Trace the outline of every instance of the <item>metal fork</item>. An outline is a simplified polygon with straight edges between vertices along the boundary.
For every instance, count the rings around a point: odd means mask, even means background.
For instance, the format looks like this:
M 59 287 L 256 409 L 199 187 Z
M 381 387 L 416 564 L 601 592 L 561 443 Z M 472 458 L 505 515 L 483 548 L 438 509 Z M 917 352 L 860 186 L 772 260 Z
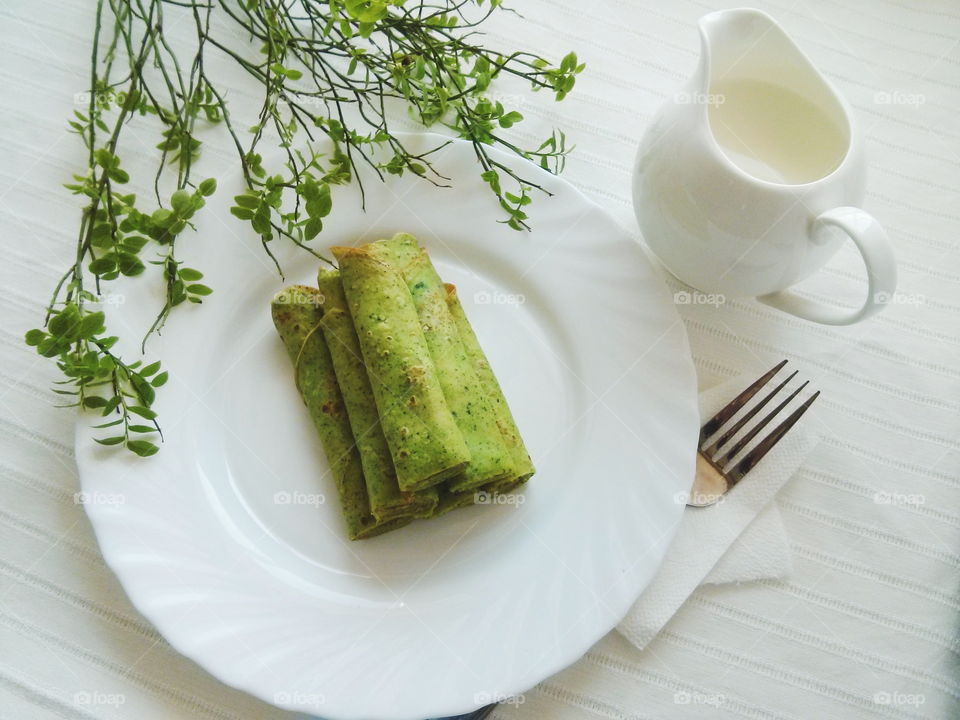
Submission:
M 786 365 L 787 360 L 783 360 L 748 387 L 702 426 L 698 444 L 696 476 L 687 501 L 687 506 L 700 507 L 712 505 L 746 475 L 794 425 L 821 393 L 816 391 L 744 456 L 733 465 L 734 458 L 809 384 L 807 380 L 794 390 L 771 411 L 754 425 L 728 449 L 722 450 L 798 373 L 793 372 L 712 442 L 709 441 Z

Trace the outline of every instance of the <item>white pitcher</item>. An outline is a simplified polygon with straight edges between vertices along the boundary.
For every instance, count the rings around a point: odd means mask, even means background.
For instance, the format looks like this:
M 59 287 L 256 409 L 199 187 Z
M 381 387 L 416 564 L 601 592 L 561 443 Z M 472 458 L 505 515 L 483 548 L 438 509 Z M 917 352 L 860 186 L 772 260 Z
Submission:
M 756 9 L 732 9 L 708 14 L 698 22 L 703 46 L 699 67 L 685 89 L 663 105 L 641 142 L 634 171 L 633 204 L 646 242 L 673 275 L 702 291 L 733 296 L 756 295 L 764 303 L 809 320 L 836 325 L 852 324 L 877 311 L 895 294 L 897 264 L 883 228 L 871 215 L 856 207 L 864 197 L 866 168 L 862 139 L 847 104 L 773 19 Z M 823 266 L 847 237 L 854 241 L 866 264 L 870 287 L 864 305 L 853 312 L 803 298 L 784 290 Z

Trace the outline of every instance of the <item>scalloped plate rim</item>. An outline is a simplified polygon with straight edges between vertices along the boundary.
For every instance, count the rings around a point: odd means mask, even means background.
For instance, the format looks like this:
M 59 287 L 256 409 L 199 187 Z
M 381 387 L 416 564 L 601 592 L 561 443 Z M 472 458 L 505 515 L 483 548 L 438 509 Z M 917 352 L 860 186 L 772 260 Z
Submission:
M 251 681 L 230 677 L 200 652 L 170 638 L 162 630 L 165 620 L 162 613 L 152 608 L 135 583 L 129 585 L 122 548 L 111 542 L 108 517 L 101 517 L 102 507 L 97 505 L 85 505 L 86 510 L 105 561 L 120 582 L 132 603 L 161 633 L 174 649 L 203 667 L 224 683 L 285 709 L 315 714 L 318 710 L 314 705 L 280 704 L 263 693 L 261 688 Z M 636 252 L 648 266 L 652 263 L 637 243 L 629 238 L 623 227 L 600 207 L 569 182 L 545 172 L 531 165 L 535 173 L 542 176 L 557 189 L 592 211 L 620 235 L 622 240 L 636 245 Z M 619 618 L 606 623 L 591 641 L 560 649 L 542 664 L 540 675 L 542 680 L 570 665 L 582 656 L 594 642 L 613 629 L 629 609 L 632 602 L 617 608 Z M 685 330 L 681 335 L 677 368 L 678 373 L 684 375 L 683 385 L 687 388 L 687 396 L 678 402 L 686 413 L 688 426 L 690 417 L 695 417 L 696 399 L 696 375 Z M 81 415 L 76 425 L 75 440 L 82 487 L 86 491 L 94 490 L 90 474 L 84 470 L 82 448 L 90 446 L 89 423 Z M 669 531 L 661 539 L 653 567 L 658 568 L 678 526 L 674 521 Z M 415 720 L 425 715 L 421 712 L 411 708 L 390 716 L 390 720 Z M 443 137 L 429 133 L 398 133 L 413 141 L 424 139 L 430 141 Z M 348 712 L 329 716 L 344 720 L 360 720 L 361 716 Z M 505 688 L 507 696 L 527 691 L 528 686 Z M 461 707 L 441 711 L 445 714 L 467 712 L 471 709 Z M 675 517 L 679 518 L 683 510 L 681 503 L 674 510 Z M 675 319 L 680 321 L 676 309 L 670 307 Z M 558 200 L 542 198 L 542 203 Z M 467 144 L 459 140 L 453 141 L 457 144 Z M 466 179 L 457 182 L 468 184 Z M 506 155 L 495 150 L 494 154 Z M 658 277 L 655 282 L 663 283 Z

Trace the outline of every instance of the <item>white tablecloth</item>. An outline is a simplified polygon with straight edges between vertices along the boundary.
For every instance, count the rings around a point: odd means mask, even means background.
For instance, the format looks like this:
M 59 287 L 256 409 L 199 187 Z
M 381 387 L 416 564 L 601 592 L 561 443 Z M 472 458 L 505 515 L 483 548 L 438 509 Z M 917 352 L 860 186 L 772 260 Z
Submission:
M 615 634 L 603 639 L 577 664 L 526 693 L 523 704 L 496 710 L 498 720 L 536 718 L 958 718 L 958 570 L 960 455 L 960 208 L 957 189 L 960 178 L 960 7 L 948 0 L 815 0 L 762 2 L 757 4 L 775 16 L 852 103 L 866 133 L 871 170 L 866 208 L 884 222 L 900 255 L 900 298 L 882 314 L 858 327 L 831 329 L 794 320 L 749 300 L 681 307 L 703 387 L 741 371 L 760 371 L 787 356 L 823 391 L 817 415 L 824 441 L 778 499 L 792 542 L 796 571 L 788 580 L 700 588 L 655 641 L 639 652 Z M 73 415 L 53 408 L 53 368 L 19 343 L 24 331 L 35 325 L 74 239 L 78 203 L 60 186 L 83 161 L 78 141 L 64 132 L 74 93 L 85 89 L 93 3 L 71 0 L 44 4 L 10 0 L 0 8 L 2 96 L 0 198 L 3 250 L 0 286 L 3 388 L 0 397 L 0 717 L 21 720 L 56 718 L 280 718 L 289 716 L 222 685 L 171 649 L 128 603 L 117 581 L 104 566 L 82 508 L 73 502 L 78 486 L 72 455 Z M 545 94 L 523 97 L 521 136 L 533 137 L 561 125 L 578 145 L 565 176 L 636 232 L 630 201 L 630 165 L 639 136 L 658 104 L 692 72 L 699 54 L 695 20 L 720 1 L 514 0 L 527 19 L 503 16 L 488 41 L 508 47 L 530 46 L 553 57 L 574 48 L 589 66 L 572 97 L 558 105 Z M 853 305 L 862 292 L 860 260 L 847 247 L 803 291 Z

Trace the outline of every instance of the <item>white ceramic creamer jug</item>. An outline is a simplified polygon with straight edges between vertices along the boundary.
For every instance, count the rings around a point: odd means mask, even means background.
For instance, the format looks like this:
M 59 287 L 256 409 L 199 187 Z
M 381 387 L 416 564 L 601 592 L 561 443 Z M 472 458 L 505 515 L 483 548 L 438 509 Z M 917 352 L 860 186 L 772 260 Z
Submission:
M 846 103 L 772 18 L 756 9 L 734 9 L 707 14 L 699 21 L 702 49 L 699 67 L 684 92 L 678 93 L 661 108 L 641 142 L 634 169 L 633 188 L 634 206 L 646 243 L 676 277 L 702 291 L 733 296 L 758 296 L 762 302 L 806 319 L 834 325 L 852 324 L 874 313 L 895 294 L 896 262 L 884 230 L 872 216 L 855 206 L 863 200 L 866 168 L 862 140 Z M 853 312 L 800 297 L 785 289 L 822 267 L 846 238 L 853 239 L 866 264 L 870 288 L 864 305 Z

